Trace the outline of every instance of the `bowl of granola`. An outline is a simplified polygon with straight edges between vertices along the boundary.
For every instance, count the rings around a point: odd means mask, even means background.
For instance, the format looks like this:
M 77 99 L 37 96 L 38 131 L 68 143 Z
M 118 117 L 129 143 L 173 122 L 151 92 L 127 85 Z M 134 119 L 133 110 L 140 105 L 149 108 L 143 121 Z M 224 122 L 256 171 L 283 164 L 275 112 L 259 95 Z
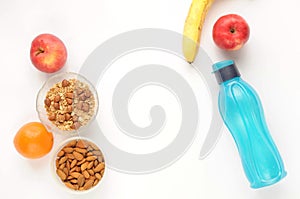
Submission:
M 87 127 L 95 118 L 98 111 L 98 96 L 95 88 L 86 78 L 79 74 L 71 72 L 66 72 L 55 75 L 49 78 L 44 84 L 38 93 L 36 103 L 36 108 L 39 118 L 49 131 L 65 134 L 73 134 Z

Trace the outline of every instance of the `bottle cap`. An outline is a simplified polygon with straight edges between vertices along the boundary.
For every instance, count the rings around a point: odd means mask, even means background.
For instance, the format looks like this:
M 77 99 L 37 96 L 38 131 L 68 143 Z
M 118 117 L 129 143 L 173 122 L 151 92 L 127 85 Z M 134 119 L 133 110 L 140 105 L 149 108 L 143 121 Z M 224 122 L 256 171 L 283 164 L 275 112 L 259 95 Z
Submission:
M 233 60 L 226 60 L 224 61 L 218 62 L 213 65 L 213 73 L 215 74 L 218 84 L 220 84 L 226 81 L 236 77 L 240 77 L 240 74 Z

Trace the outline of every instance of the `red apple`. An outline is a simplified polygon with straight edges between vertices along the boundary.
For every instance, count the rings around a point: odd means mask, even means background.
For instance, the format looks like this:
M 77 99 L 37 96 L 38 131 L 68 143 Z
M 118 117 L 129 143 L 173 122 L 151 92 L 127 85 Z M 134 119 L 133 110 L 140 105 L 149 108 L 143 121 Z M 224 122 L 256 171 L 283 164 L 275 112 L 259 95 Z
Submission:
M 231 51 L 236 50 L 238 50 L 248 41 L 250 33 L 250 29 L 247 22 L 240 16 L 236 14 L 229 14 L 223 16 L 218 19 L 214 25 L 213 30 L 213 39 L 215 43 L 218 47 L 222 49 Z
M 30 52 L 30 56 L 32 64 L 39 70 L 43 72 L 49 73 L 53 73 L 59 70 L 65 65 L 67 57 L 67 51 L 65 46 L 63 42 L 57 37 L 51 34 L 39 34 L 32 42 Z

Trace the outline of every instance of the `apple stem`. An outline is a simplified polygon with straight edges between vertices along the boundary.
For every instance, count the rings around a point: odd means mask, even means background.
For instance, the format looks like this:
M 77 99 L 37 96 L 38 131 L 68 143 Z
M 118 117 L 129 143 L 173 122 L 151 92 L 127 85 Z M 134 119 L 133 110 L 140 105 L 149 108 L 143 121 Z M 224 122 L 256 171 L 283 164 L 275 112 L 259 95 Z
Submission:
M 38 50 L 35 55 L 37 56 L 38 55 L 45 52 L 45 50 L 43 48 L 39 47 Z
M 230 31 L 231 33 L 235 33 L 235 29 L 233 28 L 231 28 Z

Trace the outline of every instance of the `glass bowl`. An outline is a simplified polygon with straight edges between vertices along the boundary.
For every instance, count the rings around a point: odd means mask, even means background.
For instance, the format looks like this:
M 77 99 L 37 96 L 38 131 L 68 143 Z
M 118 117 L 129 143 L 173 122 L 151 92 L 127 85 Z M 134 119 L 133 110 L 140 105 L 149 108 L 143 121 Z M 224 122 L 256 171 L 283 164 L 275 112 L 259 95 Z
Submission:
M 87 138 L 76 136 L 67 139 L 60 144 L 54 152 L 51 163 L 51 171 L 53 175 L 55 180 L 60 187 L 66 191 L 73 194 L 81 194 L 90 192 L 94 190 L 99 187 L 103 180 L 105 172 L 105 159 L 103 154 L 99 146 L 94 143 L 94 142 Z
M 77 132 L 86 128 L 96 117 L 98 110 L 98 95 L 96 90 L 94 87 L 86 78 L 79 74 L 71 72 L 67 72 L 65 73 L 60 73 L 49 78 L 44 84 L 38 93 L 36 101 L 36 108 L 39 118 L 49 131 L 67 135 L 73 135 Z

